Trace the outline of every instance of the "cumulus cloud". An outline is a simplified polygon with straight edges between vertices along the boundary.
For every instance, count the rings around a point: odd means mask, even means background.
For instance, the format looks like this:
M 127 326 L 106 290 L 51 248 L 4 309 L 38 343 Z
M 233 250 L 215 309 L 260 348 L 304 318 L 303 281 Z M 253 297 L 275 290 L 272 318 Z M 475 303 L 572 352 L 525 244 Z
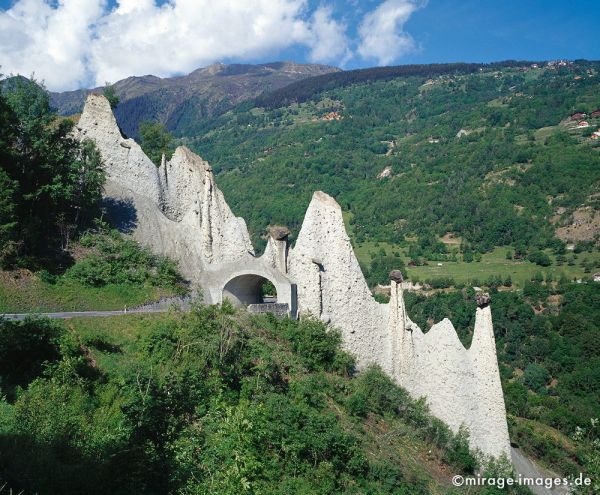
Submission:
M 347 22 L 335 17 L 332 7 L 325 3 L 315 8 L 306 0 L 117 0 L 113 3 L 106 0 L 16 0 L 10 9 L 0 11 L 0 70 L 5 73 L 35 74 L 52 90 L 74 89 L 82 86 L 99 85 L 134 75 L 152 74 L 162 76 L 186 73 L 216 61 L 276 58 L 287 47 L 304 47 L 309 61 L 344 66 L 354 55 L 352 48 L 357 43 L 349 38 Z M 415 42 L 403 30 L 404 23 L 423 2 L 416 0 L 386 0 L 372 11 L 364 15 L 359 27 L 358 54 L 365 59 L 374 59 L 381 63 L 389 63 L 413 48 Z M 355 10 L 353 21 L 361 15 Z
M 381 65 L 386 65 L 406 54 L 416 50 L 416 43 L 410 34 L 404 32 L 404 25 L 415 11 L 426 5 L 426 0 L 386 0 L 375 9 L 365 15 L 359 27 L 359 35 L 360 39 L 357 51 L 360 56 L 365 59 L 374 59 Z
M 103 11 L 104 2 L 97 0 L 60 0 L 54 9 L 49 3 L 39 0 L 19 0 L 7 12 L 0 12 L 0 63 L 2 72 L 29 75 L 34 72 L 45 81 L 50 88 L 73 87 L 88 77 L 86 63 L 87 50 L 92 40 L 93 24 Z
M 122 0 L 116 8 L 101 19 L 96 30 L 97 37 L 90 51 L 90 65 L 98 81 L 119 79 L 129 74 L 147 74 L 165 75 L 177 72 L 186 72 L 215 61 L 230 58 L 249 59 L 269 55 L 295 44 L 309 45 L 312 40 L 307 35 L 313 28 L 309 20 L 304 20 L 305 2 L 300 0 L 178 0 L 158 6 L 151 0 Z
M 345 65 L 352 55 L 352 53 L 349 47 L 350 41 L 346 34 L 347 26 L 333 18 L 331 7 L 321 6 L 314 13 L 306 37 L 306 43 L 311 49 L 309 57 L 310 61 L 320 62 L 325 61 L 330 62 L 337 61 L 339 65 Z
M 0 12 L 0 61 L 3 72 L 29 74 L 34 71 L 38 78 L 44 79 L 48 87 L 55 90 L 70 89 L 88 84 L 102 84 L 106 81 L 115 81 L 131 75 L 153 74 L 163 76 L 187 72 L 216 61 L 232 58 L 243 60 L 276 55 L 284 49 L 294 45 L 305 46 L 309 51 L 309 59 L 315 62 L 340 63 L 349 51 L 344 25 L 335 19 L 330 8 L 321 6 L 311 13 L 306 0 L 171 0 L 160 5 L 154 0 L 119 0 L 114 8 L 108 8 L 106 0 L 17 0 L 10 9 Z

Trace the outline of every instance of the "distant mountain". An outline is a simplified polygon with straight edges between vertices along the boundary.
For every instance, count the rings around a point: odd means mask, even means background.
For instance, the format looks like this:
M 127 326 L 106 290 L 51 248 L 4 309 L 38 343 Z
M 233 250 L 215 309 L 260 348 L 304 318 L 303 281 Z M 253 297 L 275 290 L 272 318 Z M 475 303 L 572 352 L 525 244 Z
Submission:
M 497 246 L 510 246 L 521 254 L 541 248 L 566 249 L 563 243 L 600 246 L 600 138 L 600 62 L 581 61 L 567 63 L 509 62 L 490 64 L 441 64 L 374 68 L 336 73 L 305 79 L 241 104 L 229 112 L 203 122 L 203 133 L 188 135 L 185 143 L 210 163 L 233 211 L 246 219 L 257 246 L 266 224 L 282 224 L 298 232 L 304 208 L 314 190 L 323 190 L 337 199 L 346 211 L 354 242 L 368 246 L 390 242 L 396 252 L 411 243 L 409 262 L 437 261 L 445 247 L 435 243 L 447 233 L 461 239 L 456 247 L 483 253 Z
M 335 67 L 313 64 L 300 64 L 292 62 L 276 62 L 256 65 L 246 64 L 235 64 L 227 65 L 218 63 L 207 67 L 198 69 L 187 75 L 169 78 L 161 78 L 150 75 L 138 77 L 129 77 L 114 84 L 117 93 L 121 100 L 115 112 L 118 121 L 122 129 L 127 135 L 136 136 L 139 123 L 145 120 L 158 120 L 177 135 L 186 135 L 195 134 L 203 119 L 221 114 L 238 104 L 266 92 L 282 88 L 294 82 L 307 78 L 340 71 Z M 51 93 L 51 102 L 61 115 L 72 115 L 80 112 L 87 95 L 92 92 L 100 92 L 103 88 L 95 88 L 57 93 Z

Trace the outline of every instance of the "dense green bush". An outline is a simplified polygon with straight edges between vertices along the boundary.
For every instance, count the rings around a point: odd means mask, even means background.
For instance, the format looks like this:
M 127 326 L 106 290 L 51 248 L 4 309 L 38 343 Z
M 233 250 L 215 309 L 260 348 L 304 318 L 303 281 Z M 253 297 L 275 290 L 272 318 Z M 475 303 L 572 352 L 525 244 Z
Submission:
M 162 158 L 164 155 L 166 160 L 170 160 L 174 150 L 173 136 L 168 132 L 163 124 L 159 122 L 145 121 L 140 123 L 138 131 L 140 138 L 140 144 L 144 152 L 152 161 L 157 167 L 161 165 Z
M 405 411 L 407 405 L 412 405 L 412 401 L 403 390 L 395 386 L 389 377 L 376 367 L 371 367 L 360 373 L 354 384 L 354 393 L 347 398 L 347 407 L 350 413 L 357 416 L 364 417 L 369 413 L 384 415 L 385 414 L 396 414 L 400 411 Z
M 64 332 L 62 325 L 47 319 L 35 319 L 31 318 L 19 322 L 0 319 L 0 395 L 13 396 L 15 386 L 25 386 L 36 377 L 42 374 L 45 365 L 59 359 L 61 355 L 60 350 L 60 340 Z
M 50 108 L 48 92 L 35 81 L 19 77 L 14 77 L 0 82 L 0 267 L 26 266 L 36 268 L 44 267 L 55 269 L 66 264 L 71 241 L 79 233 L 90 224 L 98 210 L 105 178 L 102 160 L 93 142 L 89 140 L 79 141 L 72 136 L 73 121 L 59 118 Z
M 542 251 L 537 250 L 532 252 L 528 256 L 528 260 L 538 265 L 546 267 L 547 266 L 551 266 L 552 262 L 550 258 L 547 254 Z
M 549 383 L 551 376 L 547 369 L 541 365 L 536 363 L 531 363 L 525 368 L 524 373 L 522 378 L 525 385 L 530 389 L 537 392 L 543 391 L 545 386 Z
M 292 350 L 298 354 L 306 367 L 310 370 L 342 371 L 346 373 L 351 373 L 354 367 L 353 359 L 340 350 L 341 340 L 341 335 L 339 331 L 332 329 L 324 333 L 322 323 L 316 320 L 309 319 L 303 321 L 302 325 L 298 325 L 289 320 L 281 326 L 283 336 L 290 341 Z
M 469 473 L 473 473 L 478 466 L 477 460 L 473 455 L 469 448 L 468 441 L 469 437 L 467 429 L 461 429 L 458 434 L 452 437 L 449 444 L 445 458 L 451 465 L 459 467 L 464 472 Z
M 183 280 L 178 272 L 176 263 L 165 257 L 152 254 L 148 248 L 142 247 L 134 240 L 125 238 L 115 230 L 110 230 L 105 232 L 84 234 L 80 240 L 82 246 L 90 249 L 89 254 L 66 271 L 62 277 L 63 281 L 73 280 L 86 285 L 97 287 L 113 284 L 150 285 L 168 287 L 184 291 Z
M 128 336 L 125 347 L 110 341 L 117 335 L 99 331 L 80 338 L 75 329 L 68 332 L 59 324 L 51 324 L 52 331 L 43 340 L 52 342 L 51 353 L 43 356 L 49 364 L 40 370 L 38 360 L 22 364 L 31 371 L 21 383 L 23 390 L 10 399 L 0 399 L 0 477 L 11 487 L 29 492 L 72 494 L 88 493 L 205 494 L 320 494 L 393 493 L 418 495 L 429 493 L 427 478 L 415 471 L 406 476 L 407 463 L 394 462 L 385 455 L 372 455 L 361 425 L 371 420 L 391 422 L 411 436 L 412 449 L 416 442 L 432 442 L 439 458 L 451 463 L 453 470 L 472 471 L 463 437 L 454 437 L 445 425 L 430 416 L 423 401 L 414 401 L 379 369 L 371 368 L 352 378 L 349 357 L 341 351 L 339 334 L 314 320 L 296 321 L 236 313 L 226 304 L 222 307 L 197 307 L 187 314 L 178 314 L 148 322 L 137 337 Z M 29 349 L 37 342 L 34 331 L 22 333 Z M 0 368 L 0 377 L 4 380 L 9 368 Z M 13 324 L 24 331 L 31 323 Z

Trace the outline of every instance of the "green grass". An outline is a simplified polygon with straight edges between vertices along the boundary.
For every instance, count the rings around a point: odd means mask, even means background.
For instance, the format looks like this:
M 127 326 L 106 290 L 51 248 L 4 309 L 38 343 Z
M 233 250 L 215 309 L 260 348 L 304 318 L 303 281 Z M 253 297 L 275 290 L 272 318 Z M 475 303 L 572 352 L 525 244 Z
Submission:
M 122 346 L 125 351 L 129 352 L 133 352 L 135 348 L 135 342 L 140 337 L 150 332 L 154 324 L 161 321 L 165 321 L 174 318 L 168 313 L 150 313 L 146 314 L 126 314 L 101 318 L 74 318 L 67 321 L 68 327 L 75 330 L 83 339 L 102 336 L 112 343 L 118 346 Z
M 491 252 L 483 254 L 480 262 L 436 262 L 431 260 L 427 266 L 406 267 L 410 279 L 416 277 L 421 281 L 434 278 L 451 277 L 458 283 L 470 284 L 473 280 L 484 282 L 491 276 L 499 275 L 504 278 L 510 275 L 514 287 L 521 288 L 538 272 L 545 274 L 551 274 L 554 279 L 564 276 L 571 280 L 575 278 L 580 279 L 590 277 L 591 273 L 585 274 L 581 262 L 586 259 L 592 261 L 596 267 L 593 272 L 600 271 L 600 253 L 596 252 L 591 253 L 585 252 L 576 254 L 576 263 L 573 267 L 566 264 L 558 267 L 554 256 L 548 252 L 553 264 L 548 267 L 542 267 L 528 261 L 506 260 L 506 251 L 514 251 L 509 247 L 495 247 Z M 363 269 L 369 267 L 371 260 L 371 253 L 378 254 L 383 247 L 389 257 L 395 252 L 399 252 L 406 266 L 409 260 L 406 254 L 406 248 L 391 243 L 367 241 L 359 244 L 353 243 L 354 251 Z M 352 214 L 344 211 L 344 219 L 347 232 L 352 237 L 353 231 L 349 221 Z M 567 258 L 572 257 L 574 253 L 568 252 Z
M 155 313 L 151 314 L 134 314 L 97 318 L 75 318 L 65 321 L 66 326 L 72 331 L 87 345 L 99 340 L 110 343 L 113 349 L 104 351 L 94 348 L 93 355 L 100 368 L 112 375 L 121 375 L 127 372 L 128 368 L 127 364 L 131 359 L 131 355 L 137 352 L 136 342 L 143 336 L 152 332 L 158 323 L 170 320 L 173 316 L 167 313 Z
M 66 283 L 49 284 L 44 282 L 36 275 L 29 275 L 14 279 L 8 272 L 0 272 L 0 313 L 27 312 L 76 311 L 101 310 L 118 310 L 123 309 L 125 305 L 131 307 L 175 295 L 173 291 L 149 286 L 113 285 L 98 288 L 85 286 L 74 282 Z
M 430 278 L 451 277 L 458 283 L 468 283 L 475 279 L 483 283 L 488 277 L 498 275 L 505 277 L 510 274 L 514 285 L 521 287 L 532 278 L 535 273 L 551 274 L 555 278 L 559 278 L 564 274 L 568 279 L 588 277 L 592 274 L 585 274 L 580 262 L 584 259 L 589 259 L 597 263 L 600 261 L 600 253 L 581 253 L 577 255 L 576 266 L 567 265 L 557 266 L 552 255 L 553 263 L 550 267 L 542 267 L 528 261 L 515 261 L 505 259 L 506 251 L 510 249 L 506 247 L 497 247 L 492 251 L 483 255 L 481 261 L 468 263 L 462 262 L 442 262 L 442 266 L 438 266 L 438 262 L 429 262 L 429 266 L 408 267 L 409 277 L 417 276 L 421 280 Z

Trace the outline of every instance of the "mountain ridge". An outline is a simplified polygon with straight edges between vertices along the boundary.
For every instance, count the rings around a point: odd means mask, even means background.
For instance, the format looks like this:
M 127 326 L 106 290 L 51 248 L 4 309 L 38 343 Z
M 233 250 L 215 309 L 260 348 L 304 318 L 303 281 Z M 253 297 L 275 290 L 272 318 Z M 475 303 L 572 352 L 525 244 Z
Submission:
M 169 130 L 180 135 L 182 124 L 191 125 L 198 119 L 219 115 L 239 103 L 257 96 L 262 93 L 278 89 L 304 78 L 340 71 L 340 69 L 330 66 L 315 64 L 301 64 L 285 61 L 262 64 L 227 64 L 217 63 L 194 70 L 188 74 L 163 78 L 154 75 L 132 76 L 114 83 L 115 90 L 120 99 L 120 103 L 115 112 L 123 130 L 127 135 L 136 136 L 139 124 L 145 120 L 156 120 L 166 125 Z M 63 92 L 50 92 L 51 104 L 62 115 L 72 115 L 80 112 L 88 94 L 102 91 L 102 87 Z

